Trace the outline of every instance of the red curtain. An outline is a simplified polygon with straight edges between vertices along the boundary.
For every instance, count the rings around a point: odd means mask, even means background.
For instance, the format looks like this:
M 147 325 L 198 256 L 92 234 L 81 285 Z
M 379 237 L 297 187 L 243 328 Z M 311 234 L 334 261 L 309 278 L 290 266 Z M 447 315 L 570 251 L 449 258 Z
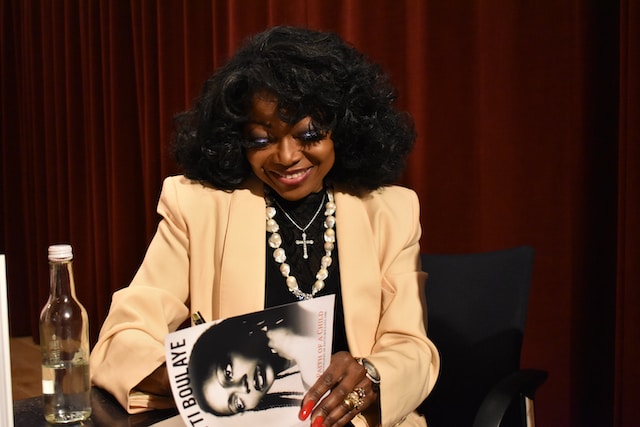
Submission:
M 608 1 L 507 2 L 412 0 L 140 0 L 134 1 L 0 0 L 0 173 L 2 177 L 0 251 L 7 255 L 11 334 L 37 336 L 38 315 L 48 292 L 46 249 L 50 243 L 64 241 L 74 244 L 77 292 L 90 314 L 93 340 L 108 309 L 111 292 L 129 283 L 159 220 L 154 212 L 162 178 L 177 171 L 168 153 L 173 114 L 188 107 L 208 75 L 228 58 L 244 37 L 275 24 L 301 25 L 337 32 L 388 70 L 398 89 L 400 106 L 415 116 L 419 138 L 402 183 L 415 188 L 422 201 L 423 247 L 426 252 L 473 252 L 529 243 L 537 250 L 522 364 L 549 370 L 550 378 L 537 394 L 537 423 L 546 426 L 631 426 L 640 418 L 640 347 L 637 330 L 640 320 L 640 190 L 640 3 L 632 0 Z

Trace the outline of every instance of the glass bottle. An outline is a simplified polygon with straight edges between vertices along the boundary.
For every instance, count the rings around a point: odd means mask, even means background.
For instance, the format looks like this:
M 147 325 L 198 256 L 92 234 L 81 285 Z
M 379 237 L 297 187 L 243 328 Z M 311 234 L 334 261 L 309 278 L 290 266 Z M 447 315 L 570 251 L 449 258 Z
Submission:
M 89 361 L 89 338 L 88 317 L 85 309 L 76 298 L 72 263 L 73 257 L 71 244 L 51 245 L 48 250 L 50 281 L 50 293 L 49 298 L 40 315 L 40 338 L 44 416 L 47 422 L 54 424 L 76 423 L 87 419 L 91 415 Z

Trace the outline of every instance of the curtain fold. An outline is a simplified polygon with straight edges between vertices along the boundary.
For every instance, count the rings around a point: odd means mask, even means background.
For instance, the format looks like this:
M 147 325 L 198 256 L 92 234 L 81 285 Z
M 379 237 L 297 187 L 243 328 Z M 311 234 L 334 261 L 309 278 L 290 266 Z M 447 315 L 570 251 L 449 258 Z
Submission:
M 640 264 L 638 258 L 640 251 L 640 186 L 640 96 L 640 32 L 638 24 L 640 20 L 640 5 L 637 1 L 622 0 L 620 10 L 620 84 L 619 88 L 620 98 L 619 116 L 618 197 L 617 269 L 615 347 L 616 351 L 615 366 L 615 389 L 613 394 L 614 410 L 614 425 L 619 426 L 633 425 L 640 417 L 640 409 L 635 403 L 640 395 L 640 347 L 638 343 L 637 325 L 640 325 Z
M 535 246 L 536 257 L 522 364 L 549 370 L 549 380 L 538 392 L 536 408 L 540 426 L 633 425 L 639 417 L 640 379 L 637 326 L 640 322 L 640 265 L 640 120 L 640 5 L 635 1 L 506 2 L 413 0 L 161 0 L 0 0 L 0 182 L 0 251 L 7 254 L 11 334 L 37 336 L 38 315 L 48 293 L 47 245 L 63 241 L 73 243 L 78 296 L 89 310 L 93 341 L 107 312 L 112 292 L 127 285 L 138 267 L 158 221 L 155 208 L 163 177 L 178 172 L 170 153 L 173 115 L 189 107 L 212 71 L 225 62 L 245 37 L 273 25 L 300 25 L 337 32 L 387 70 L 398 91 L 398 105 L 413 114 L 419 138 L 400 183 L 414 188 L 421 199 L 424 252 L 476 252 L 523 244 Z

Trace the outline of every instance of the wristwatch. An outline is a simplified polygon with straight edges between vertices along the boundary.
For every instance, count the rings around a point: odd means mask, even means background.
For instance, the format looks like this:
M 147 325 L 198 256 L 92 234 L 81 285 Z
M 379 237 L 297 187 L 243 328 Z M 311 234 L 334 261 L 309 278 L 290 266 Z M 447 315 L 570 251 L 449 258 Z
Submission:
M 366 376 L 373 384 L 373 390 L 377 392 L 379 391 L 379 386 L 381 379 L 379 374 L 375 366 L 368 359 L 364 358 L 356 358 L 356 360 L 360 365 L 364 367 Z

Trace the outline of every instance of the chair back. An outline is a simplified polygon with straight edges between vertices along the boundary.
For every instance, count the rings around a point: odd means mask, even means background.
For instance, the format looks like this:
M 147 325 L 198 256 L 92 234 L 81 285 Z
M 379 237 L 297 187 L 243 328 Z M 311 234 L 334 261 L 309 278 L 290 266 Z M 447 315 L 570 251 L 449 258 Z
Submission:
M 522 246 L 493 252 L 469 254 L 421 254 L 422 269 L 428 273 L 425 291 L 426 295 L 428 322 L 428 334 L 440 352 L 441 358 L 441 373 L 433 391 L 420 408 L 430 427 L 460 427 L 471 426 L 479 406 L 487 392 L 504 377 L 519 369 L 521 351 L 527 308 L 534 252 L 531 247 Z M 503 421 L 503 425 L 521 425 L 519 414 L 510 413 Z M 518 412 L 521 408 L 516 408 L 510 412 Z

